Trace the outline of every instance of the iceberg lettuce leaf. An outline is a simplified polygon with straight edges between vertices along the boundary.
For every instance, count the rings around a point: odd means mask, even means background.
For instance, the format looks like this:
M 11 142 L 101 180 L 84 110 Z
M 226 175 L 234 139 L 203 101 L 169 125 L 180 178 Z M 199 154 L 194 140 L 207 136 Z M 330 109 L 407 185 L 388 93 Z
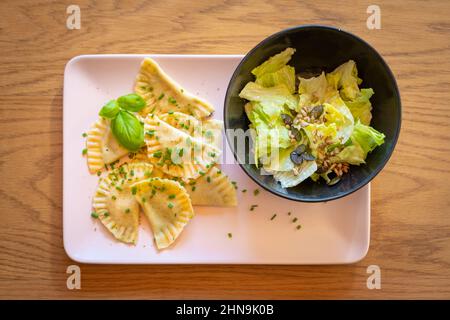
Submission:
M 359 119 L 362 124 L 366 125 L 370 125 L 372 114 L 371 115 L 372 106 L 370 100 L 374 92 L 371 88 L 361 89 L 360 94 L 358 95 L 352 100 L 344 101 L 350 110 L 352 114 L 355 119 Z
M 263 63 L 251 71 L 254 76 L 259 77 L 265 74 L 277 71 L 287 64 L 290 60 L 292 56 L 295 52 L 295 49 L 292 48 L 288 48 L 283 51 L 273 56 Z
M 351 138 L 353 144 L 359 144 L 363 151 L 364 151 L 365 155 L 364 160 L 368 153 L 372 151 L 378 146 L 383 145 L 385 136 L 384 134 L 369 126 L 363 124 L 358 121 L 355 125 Z
M 333 71 L 327 75 L 327 79 L 329 84 L 334 88 L 339 90 L 341 95 L 345 100 L 349 100 L 353 99 L 357 96 L 360 91 L 358 85 L 362 83 L 362 79 L 358 78 L 358 74 L 356 64 L 353 60 L 349 60 L 349 61 L 339 66 Z
M 257 77 L 255 82 L 260 85 L 264 87 L 271 87 L 279 85 L 284 85 L 288 89 L 290 94 L 293 94 L 295 91 L 295 69 L 292 67 L 287 65 L 274 72 L 266 73 L 261 76 Z
M 291 171 L 283 171 L 275 172 L 273 176 L 276 181 L 280 182 L 281 186 L 285 188 L 293 187 L 299 184 L 315 173 L 317 169 L 317 165 L 315 161 L 302 161 L 304 162 L 300 165 L 298 174 L 296 175 Z
M 250 101 L 256 101 L 265 107 L 270 108 L 279 108 L 280 112 L 285 104 L 289 109 L 295 109 L 297 105 L 297 101 L 296 97 L 289 92 L 285 85 L 281 84 L 268 88 L 266 88 L 254 82 L 249 82 L 242 90 L 239 95 L 241 98 L 246 99 Z

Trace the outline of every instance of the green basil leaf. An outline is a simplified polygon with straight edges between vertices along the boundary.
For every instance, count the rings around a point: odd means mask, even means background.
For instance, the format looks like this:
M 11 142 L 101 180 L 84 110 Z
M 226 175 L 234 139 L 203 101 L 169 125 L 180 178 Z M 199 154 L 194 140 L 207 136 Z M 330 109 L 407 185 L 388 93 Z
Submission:
M 107 104 L 103 106 L 99 113 L 100 116 L 105 118 L 112 119 L 116 116 L 119 111 L 119 106 L 116 100 L 112 100 L 107 103 Z
M 144 142 L 144 130 L 143 126 L 137 118 L 131 113 L 127 111 L 120 110 L 117 115 L 111 122 L 111 126 L 112 132 L 114 136 L 121 145 L 130 151 L 134 152 L 138 150 L 143 146 Z
M 119 106 L 123 109 L 134 112 L 138 112 L 142 110 L 146 105 L 146 103 L 144 99 L 138 95 L 134 93 L 122 96 L 117 99 Z

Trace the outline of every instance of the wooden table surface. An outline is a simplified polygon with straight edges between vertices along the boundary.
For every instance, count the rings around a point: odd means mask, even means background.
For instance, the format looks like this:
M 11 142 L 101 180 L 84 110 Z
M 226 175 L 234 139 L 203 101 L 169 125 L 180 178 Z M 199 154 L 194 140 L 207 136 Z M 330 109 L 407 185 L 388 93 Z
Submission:
M 304 1 L 215 1 L 162 1 L 30 1 L 0 1 L 0 180 L 0 298 L 277 298 L 450 298 L 450 169 L 446 167 L 446 160 L 450 159 L 450 1 L 376 1 L 381 9 L 381 30 L 369 30 L 366 26 L 368 1 Z M 286 27 L 314 23 L 340 27 L 365 39 L 383 55 L 397 77 L 403 104 L 403 123 L 399 141 L 389 164 L 372 183 L 371 245 L 367 258 L 353 265 L 331 266 L 230 266 L 224 265 L 136 266 L 81 265 L 81 290 L 68 290 L 66 268 L 73 263 L 64 252 L 62 238 L 62 97 L 64 65 L 69 59 L 80 54 L 113 53 L 239 54 L 245 53 L 265 37 Z M 66 29 L 66 7 L 72 3 L 81 7 L 81 30 Z M 373 264 L 381 267 L 381 290 L 367 290 L 367 267 Z

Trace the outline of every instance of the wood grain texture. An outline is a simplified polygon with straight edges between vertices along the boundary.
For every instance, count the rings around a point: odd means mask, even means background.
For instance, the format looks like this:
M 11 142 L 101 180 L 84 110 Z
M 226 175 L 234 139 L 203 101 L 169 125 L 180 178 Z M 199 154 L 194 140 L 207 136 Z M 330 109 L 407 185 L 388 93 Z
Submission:
M 182 1 L 31 1 L 0 1 L 0 177 L 0 298 L 299 298 L 450 298 L 450 169 L 445 165 L 450 156 L 450 1 L 377 1 L 382 13 L 382 30 L 366 29 L 367 1 L 303 1 L 236 1 L 232 0 Z M 357 34 L 373 45 L 384 56 L 397 78 L 404 108 L 402 129 L 398 145 L 388 165 L 372 184 L 372 221 L 371 246 L 367 257 L 359 263 L 348 266 L 124 266 L 82 265 L 82 289 L 71 291 L 66 288 L 66 267 L 72 263 L 64 252 L 62 240 L 62 94 L 64 66 L 69 59 L 79 54 L 118 53 L 240 54 L 246 52 L 267 36 L 286 27 L 312 23 L 332 25 Z M 66 25 L 66 6 L 72 2 L 81 6 L 82 30 L 67 30 Z M 366 289 L 366 267 L 372 264 L 380 265 L 382 272 L 382 290 Z

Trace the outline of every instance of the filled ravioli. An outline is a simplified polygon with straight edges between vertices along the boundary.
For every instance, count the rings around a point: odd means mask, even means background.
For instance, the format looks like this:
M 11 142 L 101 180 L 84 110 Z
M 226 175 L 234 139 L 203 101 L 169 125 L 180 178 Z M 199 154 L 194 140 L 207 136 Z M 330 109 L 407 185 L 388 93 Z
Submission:
M 218 161 L 221 150 L 211 144 L 207 144 L 200 138 L 193 137 L 184 131 L 180 130 L 161 120 L 155 115 L 149 115 L 145 120 L 144 131 L 145 129 L 145 141 L 147 148 L 149 161 L 159 168 L 165 173 L 171 176 L 186 179 L 195 179 L 206 172 Z
M 116 161 L 130 152 L 118 143 L 112 133 L 109 120 L 100 117 L 93 125 L 87 134 L 86 147 L 88 168 L 91 173 L 95 173 L 103 169 L 105 164 L 109 164 Z
M 237 200 L 236 189 L 235 187 L 227 176 L 216 166 L 215 166 L 205 174 L 195 180 L 191 180 L 184 185 L 190 197 L 193 205 L 218 206 L 237 206 Z
M 164 114 L 158 116 L 161 120 L 182 131 L 191 136 L 202 140 L 206 143 L 214 146 L 219 149 L 223 148 L 222 147 L 222 133 L 223 125 L 222 121 L 214 119 L 208 119 L 201 121 L 192 116 L 179 112 L 172 112 Z
M 161 114 L 171 111 L 177 111 L 185 113 L 199 119 L 203 119 L 211 115 L 214 109 L 209 103 L 187 92 L 183 89 L 161 69 L 159 65 L 152 59 L 146 58 L 142 63 L 136 79 L 134 91 L 146 100 L 147 105 L 140 113 L 145 116 L 150 113 Z
M 101 179 L 93 199 L 93 207 L 97 216 L 102 223 L 113 235 L 117 239 L 123 242 L 135 244 L 137 240 L 140 210 L 139 205 L 134 196 L 130 186 L 134 183 L 147 178 L 152 174 L 152 165 L 147 163 L 137 162 L 136 163 L 124 164 L 118 168 L 107 172 L 107 176 Z
M 151 226 L 155 242 L 158 249 L 164 249 L 171 245 L 178 237 L 186 225 L 194 215 L 194 213 L 189 196 L 184 188 L 178 182 L 168 179 L 152 178 L 147 180 L 141 181 L 133 184 L 132 189 L 136 199 L 142 208 Z

